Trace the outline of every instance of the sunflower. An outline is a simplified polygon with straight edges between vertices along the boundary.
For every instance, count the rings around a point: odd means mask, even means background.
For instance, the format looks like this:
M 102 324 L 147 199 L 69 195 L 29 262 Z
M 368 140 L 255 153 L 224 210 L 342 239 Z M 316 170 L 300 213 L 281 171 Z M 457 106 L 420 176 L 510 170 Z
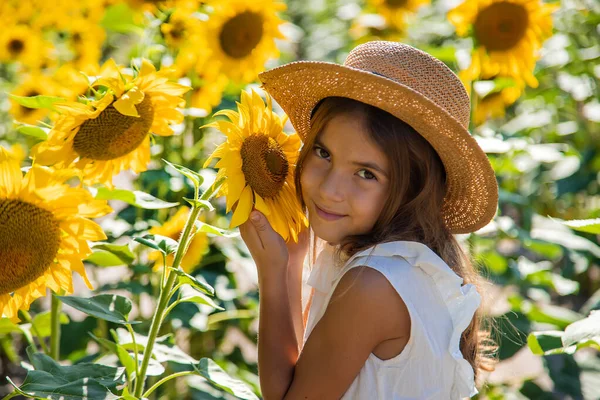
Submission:
M 100 72 L 100 78 L 92 86 L 106 88 L 101 98 L 88 104 L 76 103 L 55 103 L 55 108 L 63 113 L 51 131 L 47 140 L 33 147 L 31 152 L 35 162 L 44 165 L 55 165 L 60 168 L 73 166 L 83 171 L 83 182 L 87 184 L 102 183 L 112 188 L 112 177 L 123 170 L 130 169 L 137 173 L 145 171 L 150 160 L 150 132 L 162 136 L 169 136 L 174 133 L 168 123 L 180 123 L 184 117 L 175 107 L 185 104 L 181 96 L 190 88 L 174 83 L 170 83 L 164 73 L 156 71 L 150 62 L 144 60 L 138 75 L 134 78 L 118 68 L 112 59 L 104 64 Z
M 26 77 L 23 82 L 12 91 L 13 95 L 25 97 L 31 97 L 41 95 L 53 96 L 57 94 L 57 83 L 51 78 L 39 73 L 34 73 Z M 9 111 L 15 120 L 21 122 L 29 124 L 36 124 L 48 114 L 48 109 L 39 108 L 39 109 L 28 108 L 21 105 L 11 99 L 11 107 Z
M 483 124 L 487 119 L 504 117 L 506 108 L 517 101 L 522 94 L 525 87 L 523 83 L 515 81 L 513 86 L 504 87 L 498 90 L 493 90 L 486 93 L 479 93 L 475 89 L 473 96 L 474 96 L 473 115 L 473 122 L 477 125 Z M 498 80 L 503 78 L 502 77 L 494 77 L 490 79 Z
M 198 35 L 203 22 L 198 16 L 203 14 L 194 13 L 194 10 L 189 10 L 185 8 L 176 8 L 169 16 L 167 21 L 160 26 L 162 34 L 168 46 L 172 48 L 180 48 L 183 44 L 188 42 L 192 38 Z
M 182 260 L 180 265 L 183 270 L 188 273 L 193 272 L 193 269 L 198 266 L 203 257 L 207 253 L 209 246 L 209 242 L 207 234 L 202 232 L 197 232 L 190 243 L 186 253 Z M 168 237 L 175 240 L 179 240 L 182 231 L 188 218 L 189 208 L 184 206 L 179 209 L 173 217 L 172 217 L 161 226 L 152 228 L 149 233 Z M 149 259 L 155 262 L 154 269 L 158 269 L 164 267 L 162 253 L 156 251 L 149 254 Z M 174 254 L 167 255 L 167 265 L 172 265 L 174 258 Z
M 69 29 L 68 44 L 73 55 L 71 61 L 75 68 L 89 74 L 93 73 L 94 68 L 97 66 L 101 56 L 102 46 L 106 36 L 105 30 L 98 25 L 91 24 L 87 21 L 83 19 L 73 21 Z
M 288 135 L 282 131 L 286 118 L 282 119 L 272 111 L 272 98 L 267 94 L 267 107 L 258 94 L 252 90 L 250 94 L 244 91 L 238 104 L 238 112 L 230 110 L 221 110 L 213 115 L 226 115 L 231 121 L 219 120 L 207 125 L 216 128 L 227 136 L 227 140 L 215 149 L 204 165 L 205 169 L 213 158 L 220 158 L 215 167 L 219 169 L 216 180 L 227 178 L 218 194 L 226 196 L 226 212 L 230 211 L 237 201 L 237 205 L 231 220 L 230 228 L 237 227 L 248 219 L 253 206 L 265 215 L 273 227 L 286 241 L 291 237 L 295 242 L 302 227 L 309 225 L 298 201 L 293 177 L 301 140 L 296 133 Z
M 401 31 L 403 31 L 406 24 L 406 16 L 415 13 L 422 5 L 430 3 L 430 0 L 367 0 L 367 8 L 372 9 L 384 17 L 388 25 L 392 26 Z
M 540 0 L 467 0 L 448 13 L 448 19 L 455 25 L 458 36 L 473 35 L 476 47 L 473 52 L 470 66 L 467 70 L 472 80 L 482 76 L 492 76 L 497 75 L 508 76 L 522 80 L 532 87 L 537 87 L 538 82 L 533 73 L 539 50 L 544 40 L 552 35 L 552 22 L 551 13 L 559 7 L 558 5 L 543 4 Z
M 31 69 L 38 69 L 51 51 L 51 45 L 42 39 L 40 32 L 32 29 L 25 25 L 16 25 L 0 30 L 0 62 L 12 62 L 16 61 Z
M 71 187 L 64 182 L 73 176 L 73 171 L 65 170 L 56 171 L 49 168 L 36 165 L 32 166 L 24 176 L 20 169 L 20 157 L 0 146 L 0 260 L 0 271 L 2 275 L 0 282 L 0 315 L 16 320 L 18 309 L 27 310 L 34 300 L 45 295 L 47 287 L 56 292 L 63 290 L 68 293 L 73 293 L 72 272 L 76 271 L 82 276 L 87 286 L 92 289 L 82 262 L 91 252 L 86 240 L 101 240 L 106 238 L 100 226 L 88 219 L 104 215 L 112 211 L 105 201 L 97 200 L 85 189 Z
M 219 105 L 222 99 L 223 93 L 229 82 L 229 78 L 221 74 L 210 80 L 204 80 L 204 83 L 197 88 L 195 88 L 191 96 L 191 106 L 205 110 L 207 113 L 211 113 L 213 108 Z
M 210 61 L 218 64 L 221 71 L 234 81 L 245 83 L 256 80 L 257 74 L 262 71 L 267 60 L 279 57 L 279 52 L 276 46 L 275 39 L 285 39 L 284 35 L 279 31 L 279 27 L 284 21 L 277 16 L 277 12 L 286 9 L 286 5 L 276 0 L 258 0 L 254 1 L 238 0 L 222 0 L 217 2 L 209 2 L 213 10 L 205 24 L 205 39 Z

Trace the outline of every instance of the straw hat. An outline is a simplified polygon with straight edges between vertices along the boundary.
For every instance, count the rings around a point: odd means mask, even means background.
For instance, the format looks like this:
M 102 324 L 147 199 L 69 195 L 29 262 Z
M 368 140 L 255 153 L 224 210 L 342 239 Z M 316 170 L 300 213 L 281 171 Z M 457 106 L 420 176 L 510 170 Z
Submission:
M 373 41 L 358 46 L 349 53 L 343 65 L 328 62 L 310 61 L 295 61 L 258 74 L 263 88 L 273 97 L 286 113 L 297 132 L 303 140 L 309 133 L 311 112 L 317 103 L 326 97 L 337 96 L 354 99 L 380 108 L 409 124 L 429 142 L 438 153 L 445 167 L 447 178 L 447 191 L 442 208 L 442 216 L 451 233 L 470 233 L 486 225 L 495 216 L 498 200 L 498 188 L 494 172 L 486 155 L 468 131 L 470 112 L 470 100 L 464 86 L 453 72 L 439 60 L 424 52 L 402 43 L 382 41 Z

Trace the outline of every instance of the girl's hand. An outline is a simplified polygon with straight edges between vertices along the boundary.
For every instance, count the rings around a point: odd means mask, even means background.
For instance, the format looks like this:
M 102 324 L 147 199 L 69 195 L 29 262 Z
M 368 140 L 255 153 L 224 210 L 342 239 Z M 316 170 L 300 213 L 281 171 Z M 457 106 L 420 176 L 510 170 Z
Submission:
M 289 255 L 289 265 L 302 269 L 305 259 L 309 249 L 309 229 L 304 226 L 298 235 L 298 242 L 296 243 L 291 240 L 286 244 L 288 249 Z
M 287 267 L 290 255 L 284 239 L 278 233 L 274 231 L 267 219 L 260 211 L 253 210 L 250 215 L 249 219 L 239 227 L 242 238 L 246 244 L 258 268 L 259 277 L 273 276 L 287 271 Z

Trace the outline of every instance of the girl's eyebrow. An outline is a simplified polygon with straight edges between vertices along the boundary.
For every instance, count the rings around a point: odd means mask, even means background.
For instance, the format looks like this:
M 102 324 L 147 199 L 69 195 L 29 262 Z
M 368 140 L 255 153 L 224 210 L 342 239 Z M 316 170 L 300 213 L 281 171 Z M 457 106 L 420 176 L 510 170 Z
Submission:
M 352 164 L 355 165 L 366 168 L 372 169 L 381 173 L 384 177 L 388 178 L 388 174 L 380 167 L 375 163 L 371 162 L 352 161 Z M 323 144 L 319 138 L 317 138 L 314 143 L 328 152 L 331 153 L 331 151 Z

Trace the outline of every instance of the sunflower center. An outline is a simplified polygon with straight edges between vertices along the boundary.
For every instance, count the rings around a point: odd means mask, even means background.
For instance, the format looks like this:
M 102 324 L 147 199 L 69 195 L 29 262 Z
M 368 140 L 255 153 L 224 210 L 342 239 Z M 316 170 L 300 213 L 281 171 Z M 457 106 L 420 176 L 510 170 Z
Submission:
M 23 51 L 25 47 L 25 43 L 20 39 L 13 39 L 8 42 L 8 51 L 14 56 L 19 54 Z
M 277 142 L 273 139 L 262 135 L 253 135 L 245 139 L 241 147 L 242 169 L 246 180 L 253 190 L 263 198 L 271 198 L 276 196 L 284 184 L 288 173 L 289 166 L 287 158 Z
M 42 275 L 52 263 L 60 247 L 60 233 L 58 223 L 51 212 L 21 200 L 9 199 L 0 199 L 0 261 L 0 273 L 2 277 L 0 281 L 0 294 L 10 293 L 30 283 Z
M 80 156 L 94 160 L 111 160 L 125 155 L 136 149 L 143 141 L 148 134 L 154 118 L 152 104 L 147 94 L 143 101 L 135 106 L 140 117 L 123 115 L 111 104 L 94 119 L 86 120 L 80 127 L 73 141 L 73 148 Z
M 404 7 L 406 4 L 408 0 L 386 0 L 385 3 L 388 7 L 393 9 L 400 8 Z
M 475 21 L 474 25 L 475 35 L 478 41 L 489 51 L 501 51 L 510 49 L 517 45 L 524 36 L 528 27 L 529 20 L 527 11 L 522 5 L 509 2 L 498 2 L 491 5 L 480 11 Z
M 252 12 L 243 12 L 230 19 L 223 25 L 219 38 L 222 49 L 227 55 L 233 58 L 240 59 L 248 56 L 259 43 L 263 35 L 263 20 L 260 14 Z
M 72 41 L 76 44 L 78 44 L 82 42 L 82 37 L 80 33 L 78 32 L 77 32 L 72 35 Z
M 178 40 L 184 38 L 186 30 L 186 28 L 185 24 L 181 21 L 178 21 L 173 24 L 174 28 L 169 32 L 170 36 L 175 40 Z

